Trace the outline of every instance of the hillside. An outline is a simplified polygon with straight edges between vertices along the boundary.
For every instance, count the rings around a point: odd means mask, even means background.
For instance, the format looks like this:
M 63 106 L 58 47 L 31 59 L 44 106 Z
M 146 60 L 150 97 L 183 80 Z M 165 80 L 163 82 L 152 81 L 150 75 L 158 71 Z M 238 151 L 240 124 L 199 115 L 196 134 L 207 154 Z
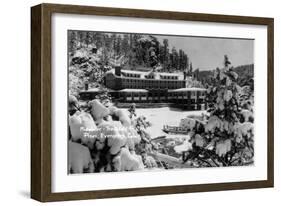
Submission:
M 113 68 L 117 64 L 121 64 L 123 69 L 146 71 L 153 69 L 164 72 L 183 72 L 189 66 L 189 59 L 187 55 L 183 50 L 174 48 L 169 49 L 169 43 L 167 38 L 162 41 L 158 41 L 157 36 L 138 34 L 129 34 L 109 33 L 89 31 L 78 31 L 70 30 L 68 33 L 68 49 L 69 63 L 68 67 L 69 75 L 69 89 L 71 94 L 77 95 L 80 90 L 84 88 L 86 82 L 88 82 L 90 87 L 99 87 L 103 85 L 103 74 L 107 71 Z
M 238 83 L 240 86 L 249 85 L 249 80 L 253 79 L 254 75 L 254 64 L 251 64 L 247 65 L 243 65 L 235 67 L 234 70 L 238 75 Z M 211 78 L 213 75 L 214 70 L 210 70 L 204 71 L 196 70 L 192 73 L 194 73 L 195 80 L 196 79 L 204 84 L 208 83 L 209 84 L 210 84 Z

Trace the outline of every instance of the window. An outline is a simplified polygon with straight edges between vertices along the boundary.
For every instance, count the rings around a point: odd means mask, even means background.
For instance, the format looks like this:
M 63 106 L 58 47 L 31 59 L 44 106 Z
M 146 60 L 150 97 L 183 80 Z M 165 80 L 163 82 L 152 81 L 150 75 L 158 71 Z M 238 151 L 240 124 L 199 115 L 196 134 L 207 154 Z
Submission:
M 191 94 L 191 98 L 196 98 L 196 91 L 192 91 Z

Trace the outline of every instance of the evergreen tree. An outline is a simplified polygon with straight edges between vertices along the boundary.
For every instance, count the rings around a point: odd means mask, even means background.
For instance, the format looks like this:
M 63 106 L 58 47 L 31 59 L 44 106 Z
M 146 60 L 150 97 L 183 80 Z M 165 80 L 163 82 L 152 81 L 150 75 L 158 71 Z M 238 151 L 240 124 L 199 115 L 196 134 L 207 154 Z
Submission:
M 253 138 L 254 136 L 253 131 L 254 127 L 252 122 L 254 121 L 251 109 L 249 110 L 242 109 L 243 107 L 240 100 L 240 94 L 241 96 L 240 88 L 237 83 L 238 75 L 229 67 L 228 58 L 225 58 L 223 69 L 217 69 L 212 80 L 212 84 L 208 89 L 207 101 L 209 102 L 209 111 L 210 115 L 205 125 L 200 126 L 194 129 L 191 140 L 192 144 L 192 150 L 188 151 L 184 161 L 197 161 L 200 166 L 226 166 L 245 165 L 252 164 L 254 155 Z M 245 116 L 245 112 L 248 114 Z
M 121 48 L 122 44 L 121 46 L 122 42 L 121 43 L 122 40 L 121 35 L 118 35 L 116 41 L 116 46 L 115 50 L 118 56 L 122 55 L 121 54 Z
M 163 50 L 164 55 L 163 59 L 164 58 L 163 62 L 165 70 L 167 70 L 169 67 L 170 62 L 169 55 L 169 48 L 168 39 L 164 39 L 163 42 L 163 46 L 164 52 Z
M 199 81 L 199 68 L 198 68 L 193 72 L 193 76 L 195 80 Z
M 129 36 L 128 34 L 124 34 L 121 44 L 121 53 L 125 55 L 123 56 L 126 56 L 127 58 L 130 49 L 129 40 Z
M 85 38 L 85 42 L 87 46 L 88 47 L 92 42 L 93 41 L 92 36 L 92 32 L 87 31 L 86 34 Z
M 171 59 L 171 65 L 173 70 L 178 70 L 179 68 L 179 63 L 178 59 L 179 61 L 179 56 L 177 51 L 175 47 L 172 48 Z
M 77 31 L 69 31 L 68 36 L 68 42 L 69 42 L 68 44 L 69 52 L 71 52 L 71 53 L 75 51 L 77 47 Z
M 163 45 L 160 45 L 159 52 L 159 61 L 164 67 L 165 55 L 165 49 Z
M 190 64 L 189 73 L 192 74 L 193 72 L 193 66 L 191 62 Z
M 98 50 L 100 48 L 103 47 L 104 37 L 103 39 L 103 34 L 100 32 L 94 32 L 93 35 L 93 39 L 95 40 L 94 44 L 95 43 Z
M 79 31 L 79 36 L 80 48 L 82 48 L 84 43 L 85 45 L 86 43 L 86 32 L 85 31 L 81 31 L 80 33 Z
M 117 36 L 114 32 L 111 36 L 112 48 L 113 51 L 116 51 L 117 49 Z

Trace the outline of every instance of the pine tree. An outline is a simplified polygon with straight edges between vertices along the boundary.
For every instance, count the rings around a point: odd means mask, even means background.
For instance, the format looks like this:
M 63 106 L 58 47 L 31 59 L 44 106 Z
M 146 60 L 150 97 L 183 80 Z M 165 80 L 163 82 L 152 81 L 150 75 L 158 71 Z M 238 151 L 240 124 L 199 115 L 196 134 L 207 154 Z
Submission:
M 86 35 L 85 39 L 86 37 L 85 42 L 87 46 L 87 47 L 91 44 L 93 40 L 92 37 L 92 32 L 88 31 L 87 30 Z
M 193 75 L 194 79 L 198 81 L 199 81 L 199 69 L 198 67 L 195 71 L 194 69 Z
M 124 34 L 121 44 L 121 53 L 124 54 L 125 57 L 127 57 L 130 49 L 129 41 L 129 37 L 128 34 Z
M 190 75 L 193 73 L 193 66 L 191 62 L 190 65 L 189 71 Z
M 75 51 L 77 47 L 77 31 L 69 31 L 68 36 L 69 45 L 68 43 L 69 48 L 69 52 L 71 52 L 71 53 Z
M 182 49 L 179 49 L 179 58 L 178 60 L 179 64 L 178 62 L 179 66 L 178 64 L 179 70 L 183 71 L 184 69 L 184 53 Z
M 159 61 L 163 66 L 164 68 L 165 54 L 165 49 L 163 45 L 160 45 L 159 52 Z
M 173 47 L 172 50 L 172 52 L 170 56 L 171 56 L 171 65 L 173 70 L 178 70 L 179 68 L 179 63 L 178 59 L 179 61 L 179 56 L 177 51 L 175 47 Z
M 223 69 L 217 69 L 212 80 L 212 85 L 208 89 L 208 95 L 209 109 L 208 111 L 210 115 L 205 125 L 203 124 L 195 129 L 191 139 L 193 145 L 193 149 L 185 154 L 185 161 L 195 161 L 201 166 L 226 166 L 245 165 L 252 164 L 253 162 L 254 151 L 253 142 L 254 135 L 253 130 L 254 129 L 253 124 L 254 118 L 252 112 L 242 107 L 240 99 L 240 88 L 237 83 L 238 75 L 229 67 L 230 63 L 226 55 Z
M 165 70 L 167 70 L 169 67 L 169 62 L 170 64 L 169 57 L 169 46 L 168 39 L 164 39 L 163 41 L 164 53 L 164 60 L 163 62 Z
M 118 35 L 116 41 L 116 46 L 115 50 L 118 56 L 122 55 L 121 54 L 121 45 L 122 47 L 121 43 L 122 45 L 122 40 L 121 35 Z

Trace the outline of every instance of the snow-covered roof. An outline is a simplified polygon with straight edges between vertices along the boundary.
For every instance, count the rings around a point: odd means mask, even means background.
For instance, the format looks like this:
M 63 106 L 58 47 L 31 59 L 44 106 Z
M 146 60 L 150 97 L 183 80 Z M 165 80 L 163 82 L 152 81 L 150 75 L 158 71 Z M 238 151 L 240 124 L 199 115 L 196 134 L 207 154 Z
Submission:
M 119 90 L 119 92 L 148 92 L 148 90 L 142 89 L 121 89 L 123 90 Z
M 97 92 L 101 91 L 100 88 L 91 88 L 86 91 L 93 92 Z
M 144 71 L 128 70 L 123 70 L 122 68 L 121 72 L 121 76 L 127 78 L 125 77 L 133 78 L 148 79 L 145 77 L 153 74 L 154 75 L 154 79 L 158 80 L 163 78 L 164 76 L 167 77 L 177 77 L 176 81 L 177 80 L 184 80 L 184 76 L 183 73 L 179 72 L 177 73 L 159 72 L 153 72 L 152 69 L 148 71 Z M 112 70 L 107 71 L 106 74 L 115 74 L 115 69 L 110 69 Z M 139 76 L 137 77 L 131 77 L 125 75 L 130 75 L 128 74 L 137 75 Z
M 182 88 L 176 89 L 168 90 L 168 92 L 177 92 L 192 91 L 205 91 L 207 90 L 203 88 L 199 88 L 191 87 L 189 88 Z
M 152 69 L 148 71 L 144 71 L 128 70 L 121 70 L 122 72 L 130 74 L 137 74 L 144 75 L 142 74 L 146 75 L 151 73 L 152 72 L 155 74 L 169 76 L 180 76 L 183 74 L 181 73 L 176 73 L 160 72 L 153 72 Z
M 106 72 L 105 74 L 115 74 L 115 69 L 111 69 L 107 71 Z
M 80 91 L 83 92 L 102 92 L 103 90 L 99 88 L 90 88 L 87 90 Z M 107 87 L 107 91 L 112 92 L 116 91 L 117 90 L 108 89 Z
M 121 70 L 121 72 L 122 72 L 130 74 L 140 74 L 140 75 L 144 74 L 148 74 L 149 72 L 138 71 L 134 70 Z

